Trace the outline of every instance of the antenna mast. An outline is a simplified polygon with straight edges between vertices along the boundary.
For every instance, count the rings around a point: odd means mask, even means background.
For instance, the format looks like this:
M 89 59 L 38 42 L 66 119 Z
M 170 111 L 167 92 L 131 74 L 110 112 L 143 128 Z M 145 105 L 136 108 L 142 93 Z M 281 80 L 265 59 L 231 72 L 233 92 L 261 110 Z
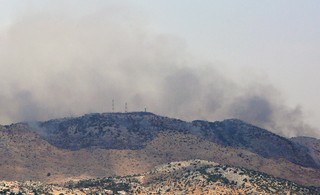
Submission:
M 114 112 L 114 99 L 112 99 L 112 112 Z

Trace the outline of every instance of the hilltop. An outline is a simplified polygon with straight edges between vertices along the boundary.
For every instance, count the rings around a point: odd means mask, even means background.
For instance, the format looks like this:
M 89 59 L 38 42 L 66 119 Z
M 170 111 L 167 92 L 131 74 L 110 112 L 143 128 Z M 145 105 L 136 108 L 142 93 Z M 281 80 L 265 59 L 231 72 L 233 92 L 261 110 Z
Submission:
M 94 147 L 106 149 L 128 149 L 135 150 L 145 148 L 148 142 L 152 141 L 160 132 L 174 132 L 193 135 L 205 140 L 225 146 L 245 149 L 267 158 L 283 158 L 293 163 L 307 167 L 314 167 L 319 168 L 318 159 L 314 159 L 308 152 L 308 148 L 282 137 L 268 131 L 235 119 L 224 120 L 220 122 L 196 121 L 190 122 L 158 116 L 151 113 L 137 112 L 139 113 L 95 114 L 91 114 L 77 118 L 53 120 L 36 124 L 40 133 L 50 144 L 63 149 L 78 150 L 84 148 Z
M 152 169 L 156 166 L 176 161 L 181 161 L 193 159 L 202 159 L 216 162 L 220 164 L 244 168 L 262 172 L 308 186 L 320 186 L 319 156 L 315 147 L 311 147 L 308 141 L 303 142 L 283 137 L 236 119 L 212 122 L 199 120 L 188 122 L 143 112 L 136 112 L 132 113 L 94 113 L 78 117 L 57 119 L 41 122 L 19 123 L 0 127 L 0 164 L 1 180 L 39 180 L 43 182 L 62 182 L 74 179 L 80 179 L 117 176 L 124 176 L 130 174 L 141 174 Z M 317 146 L 318 140 L 312 140 L 316 142 L 311 146 Z

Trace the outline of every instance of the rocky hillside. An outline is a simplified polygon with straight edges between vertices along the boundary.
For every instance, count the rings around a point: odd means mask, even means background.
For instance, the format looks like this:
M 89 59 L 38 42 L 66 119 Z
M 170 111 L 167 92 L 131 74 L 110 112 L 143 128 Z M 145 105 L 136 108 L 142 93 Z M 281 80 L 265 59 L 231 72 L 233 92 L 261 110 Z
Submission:
M 292 141 L 308 148 L 309 154 L 316 160 L 319 165 L 320 161 L 320 139 L 313 138 L 309 137 L 296 137 L 289 139 Z
M 317 188 L 305 187 L 289 181 L 271 176 L 263 173 L 242 168 L 232 167 L 209 161 L 199 160 L 189 160 L 187 161 L 181 161 L 173 162 L 158 166 L 150 171 L 145 173 L 120 177 L 107 177 L 100 179 L 88 179 L 75 182 L 70 181 L 62 185 L 45 185 L 38 182 L 0 182 L 0 193 L 11 193 L 15 194 L 22 193 L 55 194 L 147 194 L 237 194 L 286 194 L 290 193 L 297 194 L 315 194 L 320 193 Z
M 90 114 L 74 118 L 57 119 L 44 122 L 22 123 L 1 127 L 0 134 L 0 179 L 11 180 L 39 180 L 45 182 L 58 182 L 73 179 L 93 178 L 97 177 L 122 176 L 130 174 L 141 174 L 160 164 L 191 159 L 203 159 L 233 166 L 237 166 L 262 172 L 293 181 L 300 184 L 311 186 L 320 186 L 320 171 L 318 164 L 318 157 L 307 145 L 284 138 L 262 129 L 235 119 L 218 122 L 195 121 L 188 122 L 155 115 L 151 113 L 104 113 L 102 114 Z
M 159 132 L 170 131 L 194 135 L 198 137 L 224 146 L 228 146 L 236 148 L 242 148 L 267 158 L 272 158 L 276 159 L 283 158 L 293 163 L 306 167 L 320 167 L 319 160 L 314 158 L 315 156 L 310 154 L 308 148 L 298 143 L 277 135 L 268 131 L 235 119 L 227 120 L 220 122 L 197 121 L 189 122 L 158 116 L 150 113 L 138 112 L 140 113 L 92 114 L 77 118 L 69 118 L 37 123 L 33 123 L 40 133 L 48 142 L 57 147 L 65 149 L 77 150 L 90 147 L 96 147 L 106 149 L 142 149 L 152 140 L 156 137 Z

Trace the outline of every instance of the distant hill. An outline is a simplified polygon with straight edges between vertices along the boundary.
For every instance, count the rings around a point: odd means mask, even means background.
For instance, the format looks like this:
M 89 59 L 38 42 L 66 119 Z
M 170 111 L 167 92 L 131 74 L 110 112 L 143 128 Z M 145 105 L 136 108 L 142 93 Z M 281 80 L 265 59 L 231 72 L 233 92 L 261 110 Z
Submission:
M 295 138 L 291 138 L 290 140 L 296 143 L 306 147 L 307 149 L 308 147 L 308 152 L 313 158 L 316 162 L 318 164 L 320 164 L 320 139 L 313 138 L 309 137 L 293 137 Z
M 225 146 L 245 149 L 267 158 L 273 158 L 277 159 L 282 158 L 299 165 L 307 167 L 320 167 L 318 160 L 313 158 L 309 153 L 308 147 L 260 128 L 235 119 L 225 120 L 221 122 L 193 121 L 192 123 L 155 115 L 150 113 L 139 112 L 137 113 L 97 114 L 91 114 L 76 118 L 55 120 L 39 123 L 37 123 L 40 131 L 45 139 L 54 146 L 61 148 L 73 150 L 78 150 L 83 148 L 96 147 L 106 149 L 129 149 L 134 150 L 143 148 L 161 132 L 169 131 L 187 134 L 195 135 L 200 138 Z
M 0 127 L 0 173 L 0 179 L 13 180 L 22 180 L 33 179 L 47 182 L 66 181 L 70 179 L 78 179 L 113 176 L 118 175 L 139 174 L 152 169 L 158 165 L 175 161 L 198 159 L 210 160 L 222 164 L 246 168 L 267 173 L 272 175 L 290 180 L 305 185 L 320 186 L 319 156 L 313 148 L 303 142 L 282 137 L 268 131 L 235 119 L 231 119 L 217 122 L 199 121 L 187 122 L 144 112 L 136 112 L 134 113 L 100 113 L 88 114 L 80 117 L 56 119 L 43 122 L 20 123 Z

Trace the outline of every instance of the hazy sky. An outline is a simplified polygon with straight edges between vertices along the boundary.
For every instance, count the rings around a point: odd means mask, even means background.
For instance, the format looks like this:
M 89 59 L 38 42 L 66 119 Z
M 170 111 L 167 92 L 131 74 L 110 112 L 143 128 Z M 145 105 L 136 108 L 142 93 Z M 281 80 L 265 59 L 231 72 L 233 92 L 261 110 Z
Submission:
M 217 120 L 234 117 L 268 128 L 285 136 L 304 135 L 319 136 L 320 128 L 320 79 L 318 75 L 320 70 L 320 2 L 316 0 L 267 0 L 240 0 L 218 1 L 207 0 L 115 1 L 46 1 L 0 0 L 0 88 L 0 123 L 4 124 L 25 120 L 44 120 L 49 118 L 83 114 L 89 112 L 102 112 L 111 111 L 111 100 L 116 98 L 116 109 L 122 112 L 126 101 L 130 110 L 143 110 L 146 106 L 151 112 L 189 120 L 196 119 Z

